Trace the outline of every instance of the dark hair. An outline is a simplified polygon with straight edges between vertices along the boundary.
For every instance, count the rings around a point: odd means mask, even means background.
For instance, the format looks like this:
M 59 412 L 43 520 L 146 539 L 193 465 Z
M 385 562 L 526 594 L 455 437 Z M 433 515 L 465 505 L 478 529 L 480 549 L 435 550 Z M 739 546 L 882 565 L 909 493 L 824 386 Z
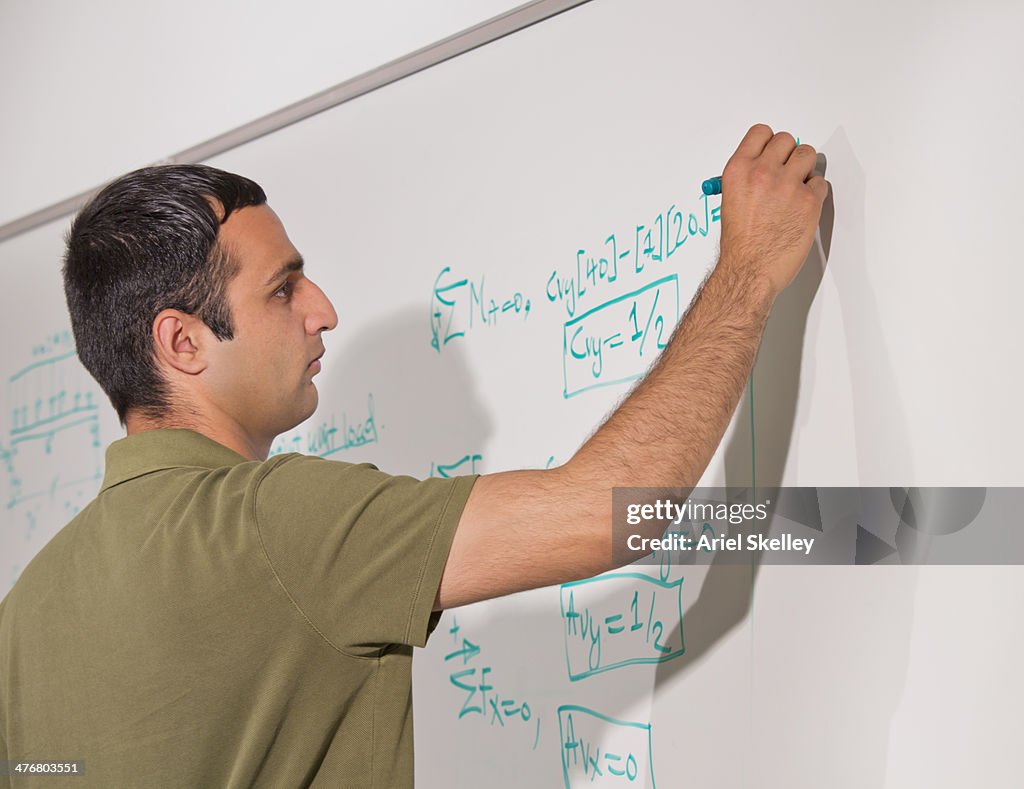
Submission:
M 247 178 L 203 165 L 165 165 L 135 170 L 107 185 L 82 208 L 67 233 L 63 277 L 72 328 L 80 360 L 109 397 L 123 426 L 129 408 L 155 418 L 165 414 L 171 405 L 167 385 L 155 364 L 151 325 L 159 312 L 170 307 L 201 318 L 219 340 L 231 340 L 234 331 L 226 294 L 227 286 L 238 269 L 218 240 L 219 227 L 235 210 L 267 202 L 263 188 Z

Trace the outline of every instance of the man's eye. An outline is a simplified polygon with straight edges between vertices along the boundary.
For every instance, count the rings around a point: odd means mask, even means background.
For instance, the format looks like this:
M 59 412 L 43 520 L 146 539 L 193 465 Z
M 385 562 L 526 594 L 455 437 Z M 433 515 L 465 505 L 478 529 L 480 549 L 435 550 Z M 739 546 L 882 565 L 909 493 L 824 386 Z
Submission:
M 287 281 L 275 292 L 275 296 L 281 296 L 288 299 L 291 295 L 293 290 L 294 284 L 291 280 Z

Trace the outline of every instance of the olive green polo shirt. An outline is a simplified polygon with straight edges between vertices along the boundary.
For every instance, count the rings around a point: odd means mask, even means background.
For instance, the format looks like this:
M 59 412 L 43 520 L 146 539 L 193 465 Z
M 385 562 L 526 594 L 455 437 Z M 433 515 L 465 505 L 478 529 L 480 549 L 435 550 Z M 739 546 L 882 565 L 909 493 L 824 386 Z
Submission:
M 107 449 L 105 477 L 99 495 L 35 556 L 0 606 L 0 759 L 84 760 L 84 776 L 0 777 L 0 786 L 149 787 L 405 787 L 413 785 L 411 647 L 424 645 L 440 615 L 431 613 L 453 535 L 476 476 L 422 481 L 384 474 L 372 466 L 291 454 L 254 462 L 190 430 L 152 430 L 117 441 Z

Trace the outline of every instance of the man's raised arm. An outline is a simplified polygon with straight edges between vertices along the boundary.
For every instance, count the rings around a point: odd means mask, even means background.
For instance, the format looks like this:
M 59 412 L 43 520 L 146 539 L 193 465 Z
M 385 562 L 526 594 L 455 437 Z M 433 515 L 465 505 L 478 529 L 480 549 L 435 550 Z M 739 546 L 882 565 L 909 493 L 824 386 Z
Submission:
M 723 171 L 720 260 L 652 369 L 606 421 L 565 465 L 554 469 L 505 472 L 481 476 L 475 484 L 457 529 L 434 607 L 454 607 L 515 592 L 592 576 L 612 568 L 612 487 L 645 486 L 692 487 L 698 482 L 721 440 L 751 372 L 763 330 L 775 297 L 795 278 L 811 247 L 829 185 L 822 177 L 813 175 L 817 152 L 809 145 L 796 146 L 793 136 L 758 123 L 748 131 Z

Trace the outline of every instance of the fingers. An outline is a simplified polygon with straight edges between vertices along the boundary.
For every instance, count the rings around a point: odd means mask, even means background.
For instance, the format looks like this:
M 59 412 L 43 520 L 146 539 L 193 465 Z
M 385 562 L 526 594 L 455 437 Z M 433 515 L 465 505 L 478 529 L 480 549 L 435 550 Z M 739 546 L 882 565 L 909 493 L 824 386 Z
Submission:
M 777 132 L 766 145 L 762 154 L 765 159 L 777 165 L 784 165 L 796 147 L 796 143 L 794 137 L 787 132 Z
M 761 157 L 778 165 L 788 165 L 793 162 L 796 170 L 802 172 L 802 180 L 806 180 L 813 172 L 816 152 L 811 146 L 805 145 L 797 146 L 795 139 L 790 133 L 782 131 L 776 133 L 766 124 L 755 124 L 749 129 L 736 150 L 734 158 L 755 159 Z M 810 169 L 803 172 L 809 158 Z
M 825 200 L 828 190 L 828 183 L 821 176 L 814 176 L 817 159 L 817 152 L 812 146 L 805 144 L 797 145 L 794 137 L 789 133 L 783 131 L 776 133 L 766 124 L 754 124 L 748 131 L 737 148 L 732 159 L 746 159 L 751 162 L 760 159 L 784 168 L 786 173 L 809 186 L 821 202 Z
M 773 139 L 773 132 L 771 128 L 765 124 L 755 124 L 748 131 L 737 148 L 734 156 L 740 158 L 754 159 L 761 155 L 769 141 Z
M 829 182 L 821 176 L 816 176 L 807 181 L 807 185 L 811 190 L 820 203 L 824 203 L 828 195 L 829 188 Z
M 802 182 L 807 181 L 813 175 L 817 162 L 817 152 L 812 146 L 805 144 L 793 147 L 791 154 L 785 164 L 785 169 L 790 172 Z

